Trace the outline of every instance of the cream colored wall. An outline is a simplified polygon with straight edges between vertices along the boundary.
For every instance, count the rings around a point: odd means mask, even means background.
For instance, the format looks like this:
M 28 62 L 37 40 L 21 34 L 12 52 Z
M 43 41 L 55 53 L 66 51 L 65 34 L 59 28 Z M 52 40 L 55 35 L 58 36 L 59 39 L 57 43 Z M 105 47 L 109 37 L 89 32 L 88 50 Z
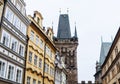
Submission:
M 120 84 L 118 82 L 118 80 L 120 77 L 120 72 L 117 72 L 117 66 L 116 65 L 118 61 L 120 64 L 120 58 L 118 59 L 117 60 L 112 67 L 111 69 L 110 66 L 113 62 L 116 57 L 115 52 L 116 45 L 118 48 L 118 53 L 120 50 L 120 37 L 114 48 L 109 58 L 108 59 L 108 60 L 102 70 L 102 74 L 103 76 L 106 72 L 107 71 L 109 70 L 107 69 L 110 69 L 108 73 L 107 74 L 104 78 L 103 80 L 103 84 L 105 84 L 105 77 L 107 80 L 107 84 L 114 84 L 112 83 L 116 82 L 116 84 Z M 112 72 L 113 68 L 114 70 L 115 75 L 113 76 Z M 113 59 L 111 62 L 111 55 Z M 110 75 L 109 74 L 110 77 L 110 81 L 108 75 L 109 73 Z M 108 66 L 107 62 L 108 63 L 109 60 L 109 66 Z M 105 67 L 106 65 L 106 70 L 105 69 L 104 71 Z

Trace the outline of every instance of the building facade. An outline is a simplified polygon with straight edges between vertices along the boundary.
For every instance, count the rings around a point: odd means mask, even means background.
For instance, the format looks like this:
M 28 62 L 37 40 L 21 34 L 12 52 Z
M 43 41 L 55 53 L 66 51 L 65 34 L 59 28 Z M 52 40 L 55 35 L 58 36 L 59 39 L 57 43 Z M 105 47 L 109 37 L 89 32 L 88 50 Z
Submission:
M 106 57 L 111 46 L 111 42 L 102 42 L 101 46 L 100 57 L 99 63 L 97 60 L 96 65 L 96 72 L 94 76 L 95 78 L 95 83 L 100 84 L 102 84 L 102 79 L 101 78 L 102 74 L 101 67 Z
M 120 27 L 116 35 L 112 44 L 108 53 L 104 62 L 101 67 L 102 71 L 102 84 L 120 84 L 120 43 L 119 45 L 120 41 Z
M 54 42 L 56 47 L 59 51 L 61 58 L 62 56 L 63 61 L 65 64 L 65 68 L 67 72 L 67 84 L 76 84 L 78 83 L 78 79 L 77 64 L 77 51 L 78 41 L 76 27 L 75 30 L 75 34 L 72 38 L 71 35 L 70 26 L 69 22 L 69 18 L 68 14 L 60 14 L 59 18 L 59 22 L 58 27 L 57 37 L 54 38 Z
M 33 16 L 28 16 L 31 22 L 31 23 L 28 29 L 28 39 L 29 37 L 28 44 L 27 54 L 26 67 L 25 80 L 25 84 L 54 84 L 54 76 L 55 64 L 54 66 L 55 59 L 56 49 L 53 43 L 53 30 L 50 28 L 46 29 L 48 30 L 46 32 L 45 29 L 42 25 L 42 22 L 43 18 L 41 14 L 37 11 L 35 11 Z
M 60 57 L 60 56 L 57 52 L 55 62 L 55 84 L 66 84 L 67 80 L 66 82 L 67 76 L 67 72 L 65 68 L 65 65 L 62 59 L 62 57 Z
M 26 17 L 25 2 L 22 0 L 4 0 L 4 4 L 3 13 L 1 20 L 0 35 L 0 84 L 23 84 L 24 78 L 25 61 L 26 51 L 27 38 L 26 34 L 27 30 L 27 26 L 29 25 L 29 22 L 27 18 Z
M 0 3 L 0 21 L 1 23 L 1 18 L 3 14 L 4 2 L 4 0 L 1 0 Z

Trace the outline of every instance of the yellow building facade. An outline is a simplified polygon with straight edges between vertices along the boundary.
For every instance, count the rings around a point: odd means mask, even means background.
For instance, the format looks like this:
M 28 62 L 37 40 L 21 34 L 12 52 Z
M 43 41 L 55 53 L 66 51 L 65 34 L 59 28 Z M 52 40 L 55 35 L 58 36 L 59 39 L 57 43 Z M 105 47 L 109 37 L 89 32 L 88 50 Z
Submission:
M 33 17 L 32 16 L 28 16 L 29 20 L 30 18 L 31 23 L 28 29 L 28 39 L 29 37 L 28 41 L 27 50 L 26 63 L 25 80 L 25 84 L 54 84 L 54 67 L 55 69 L 54 65 L 56 49 L 53 43 L 52 36 L 53 38 L 53 30 L 50 28 L 48 28 L 46 32 L 45 28 L 42 26 L 42 22 L 43 18 L 41 14 L 37 11 L 35 11 Z

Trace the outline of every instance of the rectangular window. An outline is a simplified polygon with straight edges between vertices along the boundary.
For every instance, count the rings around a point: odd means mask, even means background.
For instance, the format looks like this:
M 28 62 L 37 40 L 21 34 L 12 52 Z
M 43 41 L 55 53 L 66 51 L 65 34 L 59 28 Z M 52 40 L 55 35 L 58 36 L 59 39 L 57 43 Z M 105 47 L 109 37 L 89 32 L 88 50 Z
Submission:
M 45 63 L 45 72 L 48 73 L 49 73 L 49 65 Z
M 20 30 L 25 36 L 26 34 L 27 26 L 23 23 L 21 21 L 21 26 Z
M 11 41 L 11 48 L 13 51 L 17 51 L 17 49 L 18 41 L 14 38 L 12 38 Z
M 3 45 L 7 46 L 8 47 L 9 47 L 10 37 L 10 35 L 5 31 L 3 31 L 2 36 L 2 41 Z
M 34 59 L 34 65 L 37 65 L 37 56 L 35 54 Z
M 32 60 L 32 52 L 29 52 L 29 61 L 31 64 Z
M 18 29 L 20 30 L 21 25 L 20 27 L 20 25 L 21 21 L 15 14 L 14 16 L 13 25 Z
M 53 76 L 54 76 L 54 70 L 51 66 L 50 68 L 50 75 Z
M 27 77 L 27 84 L 31 84 L 30 83 L 31 78 L 29 77 Z
M 22 9 L 22 13 L 25 17 L 26 14 L 26 11 L 24 6 Z
M 36 81 L 37 80 L 33 79 L 33 84 L 36 84 Z
M 19 55 L 24 56 L 24 49 L 23 45 L 20 44 L 19 49 Z
M 39 68 L 42 68 L 42 60 L 43 59 L 39 58 Z
M 5 77 L 5 66 L 6 68 L 5 62 L 4 62 L 0 60 L 0 77 Z
M 40 38 L 40 48 L 43 48 L 43 42 Z
M 50 57 L 52 60 L 52 51 L 50 51 Z
M 47 72 L 47 64 L 45 62 L 45 72 Z
M 15 66 L 9 65 L 8 72 L 8 79 L 10 80 L 14 80 L 14 67 Z
M 36 44 L 39 45 L 39 36 L 36 35 Z
M 19 11 L 21 11 L 22 6 L 20 2 L 18 0 L 16 6 Z
M 16 77 L 16 82 L 21 83 L 22 77 L 22 70 L 18 68 L 17 70 Z
M 35 32 L 31 31 L 30 36 L 30 40 L 34 41 L 34 33 Z
M 5 18 L 8 18 L 6 19 L 12 23 L 13 19 L 13 13 L 7 6 L 5 14 Z
M 46 52 L 50 57 L 50 49 L 47 45 L 46 48 Z

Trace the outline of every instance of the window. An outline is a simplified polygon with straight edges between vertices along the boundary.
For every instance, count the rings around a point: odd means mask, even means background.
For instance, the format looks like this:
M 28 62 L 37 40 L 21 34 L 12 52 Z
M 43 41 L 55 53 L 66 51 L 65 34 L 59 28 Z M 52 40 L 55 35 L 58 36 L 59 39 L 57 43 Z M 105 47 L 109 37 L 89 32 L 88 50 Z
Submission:
M 49 65 L 45 63 L 45 72 L 48 73 L 49 71 Z
M 18 68 L 17 67 L 16 78 L 16 82 L 21 83 L 22 77 L 22 70 Z
M 118 47 L 116 45 L 115 51 L 115 55 L 119 54 L 118 53 Z
M 32 52 L 29 52 L 29 61 L 31 64 L 32 60 Z
M 36 44 L 39 45 L 39 37 L 40 36 L 36 35 Z
M 52 60 L 52 51 L 50 51 L 50 56 Z
M 27 26 L 23 23 L 21 21 L 21 27 L 20 31 L 25 35 L 26 35 Z
M 117 73 L 119 73 L 120 71 L 120 64 L 119 61 L 116 65 L 117 69 Z
M 36 84 L 36 81 L 37 80 L 33 79 L 33 84 Z
M 31 84 L 30 83 L 31 78 L 29 77 L 27 77 L 27 84 Z
M 30 40 L 34 41 L 34 33 L 35 32 L 31 31 L 30 36 Z
M 13 12 L 7 7 L 6 9 L 5 16 L 8 20 L 9 21 L 12 23 L 13 17 Z
M 6 63 L 0 60 L 0 77 L 5 77 L 5 68 L 6 70 L 5 66 L 6 68 Z
M 20 2 L 18 0 L 16 6 L 19 11 L 21 11 L 22 6 Z
M 38 16 L 37 18 L 37 22 L 39 25 L 40 20 Z
M 42 60 L 43 59 L 39 58 L 39 68 L 42 68 Z
M 113 69 L 112 72 L 112 77 L 116 76 L 115 75 L 115 69 Z
M 19 55 L 24 56 L 24 49 L 23 45 L 20 44 L 19 49 Z
M 111 55 L 110 59 L 111 57 L 111 64 L 113 60 L 113 55 Z
M 50 57 L 50 49 L 47 45 L 46 48 L 46 52 Z
M 8 79 L 10 80 L 14 80 L 14 67 L 15 66 L 9 65 L 8 72 Z
M 35 54 L 34 59 L 34 65 L 37 65 L 37 56 Z
M 2 41 L 3 45 L 7 46 L 8 47 L 9 47 L 10 37 L 10 35 L 5 31 L 3 31 L 2 36 Z
M 18 41 L 14 38 L 10 39 L 12 40 L 11 43 L 11 48 L 13 51 L 17 51 L 17 47 Z
M 38 81 L 38 84 L 41 84 L 41 81 Z
M 20 30 L 20 24 L 21 22 L 19 18 L 15 15 L 14 16 L 13 25 L 18 29 Z
M 54 70 L 51 66 L 50 68 L 50 75 L 53 76 L 54 76 Z M 58 74 L 57 78 L 59 76 Z
M 25 17 L 26 14 L 26 11 L 24 6 L 22 9 L 22 13 Z
M 40 38 L 40 48 L 43 48 L 43 42 Z

